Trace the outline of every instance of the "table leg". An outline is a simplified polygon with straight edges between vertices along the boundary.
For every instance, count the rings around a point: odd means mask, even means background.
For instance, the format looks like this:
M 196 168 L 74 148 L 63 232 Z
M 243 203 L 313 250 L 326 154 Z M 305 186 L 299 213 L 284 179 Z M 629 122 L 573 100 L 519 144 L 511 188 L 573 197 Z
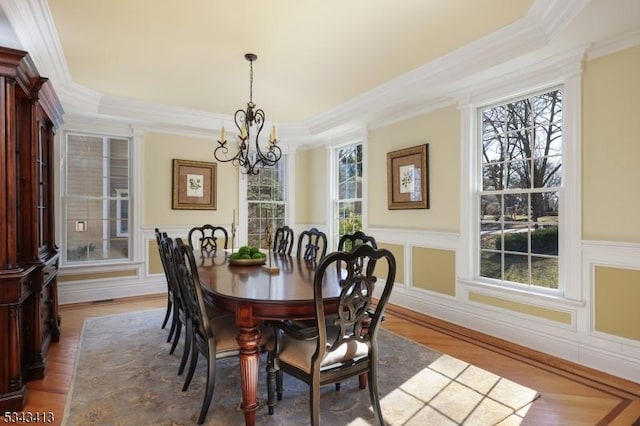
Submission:
M 240 349 L 240 353 L 239 357 L 241 378 L 242 396 L 242 408 L 244 412 L 246 426 L 254 426 L 258 405 L 259 353 L 259 347 L 261 334 L 256 325 L 253 327 L 239 327 L 240 329 L 237 339 Z

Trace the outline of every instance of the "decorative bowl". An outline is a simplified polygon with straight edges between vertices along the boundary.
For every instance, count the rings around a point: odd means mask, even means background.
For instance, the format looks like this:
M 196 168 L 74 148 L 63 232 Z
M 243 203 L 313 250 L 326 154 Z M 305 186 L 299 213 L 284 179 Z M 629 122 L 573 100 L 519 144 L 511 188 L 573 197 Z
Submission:
M 229 265 L 238 266 L 249 266 L 262 265 L 266 263 L 267 257 L 265 256 L 266 257 L 255 259 L 228 259 L 228 261 Z

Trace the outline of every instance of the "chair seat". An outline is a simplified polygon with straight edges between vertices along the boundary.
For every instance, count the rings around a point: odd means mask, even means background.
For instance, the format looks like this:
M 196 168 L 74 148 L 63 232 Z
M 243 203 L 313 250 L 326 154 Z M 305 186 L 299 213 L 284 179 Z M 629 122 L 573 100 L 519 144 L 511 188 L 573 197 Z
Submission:
M 286 363 L 294 366 L 303 371 L 311 373 L 311 358 L 316 349 L 317 340 L 313 339 L 309 340 L 300 340 L 289 337 L 285 333 L 282 337 L 280 344 L 279 360 Z M 342 365 L 346 362 L 352 364 L 368 355 L 369 348 L 367 344 L 361 341 L 351 339 L 344 342 L 334 351 L 329 352 L 321 362 L 321 370 L 328 370 Z M 328 340 L 334 340 L 337 329 L 334 327 L 333 332 L 329 332 Z
M 235 316 L 231 313 L 225 312 L 221 313 L 213 307 L 216 316 L 209 317 L 211 327 L 216 338 L 216 347 L 217 353 L 239 350 L 239 345 L 237 341 L 237 337 L 239 331 L 235 323 Z M 260 347 L 271 351 L 275 340 L 273 328 L 260 326 L 259 330 L 261 333 L 261 338 Z

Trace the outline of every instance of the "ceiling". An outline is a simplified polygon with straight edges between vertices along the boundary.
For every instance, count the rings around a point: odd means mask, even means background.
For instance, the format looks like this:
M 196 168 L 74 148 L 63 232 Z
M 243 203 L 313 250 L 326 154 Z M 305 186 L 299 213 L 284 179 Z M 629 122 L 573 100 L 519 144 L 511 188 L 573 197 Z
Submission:
M 253 100 L 275 123 L 306 123 L 306 127 L 321 127 L 322 118 L 332 114 L 355 118 L 366 114 L 375 104 L 390 103 L 389 110 L 380 109 L 377 115 L 389 115 L 390 109 L 414 108 L 416 104 L 438 100 L 438 88 L 457 80 L 458 86 L 473 84 L 470 75 L 480 75 L 500 63 L 508 63 L 518 56 L 533 61 L 536 52 L 575 48 L 577 44 L 587 45 L 640 27 L 640 2 L 636 0 L 345 0 L 302 1 L 282 0 L 120 0 L 98 1 L 74 0 L 0 0 L 0 4 L 21 46 L 31 53 L 41 73 L 50 76 L 68 111 L 80 110 L 71 100 L 92 98 L 106 109 L 109 102 L 161 106 L 230 117 L 238 108 L 244 107 L 249 97 L 249 63 L 243 58 L 246 52 L 255 52 Z

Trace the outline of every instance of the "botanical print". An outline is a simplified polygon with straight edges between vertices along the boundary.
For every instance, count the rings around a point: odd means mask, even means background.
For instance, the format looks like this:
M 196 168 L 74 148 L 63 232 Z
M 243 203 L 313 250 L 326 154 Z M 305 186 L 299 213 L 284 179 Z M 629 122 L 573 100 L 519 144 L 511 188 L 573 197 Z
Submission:
M 204 197 L 204 176 L 202 175 L 187 174 L 187 191 L 186 195 L 189 197 Z
M 399 166 L 400 193 L 414 193 L 414 184 L 415 180 L 414 171 L 414 165 Z

